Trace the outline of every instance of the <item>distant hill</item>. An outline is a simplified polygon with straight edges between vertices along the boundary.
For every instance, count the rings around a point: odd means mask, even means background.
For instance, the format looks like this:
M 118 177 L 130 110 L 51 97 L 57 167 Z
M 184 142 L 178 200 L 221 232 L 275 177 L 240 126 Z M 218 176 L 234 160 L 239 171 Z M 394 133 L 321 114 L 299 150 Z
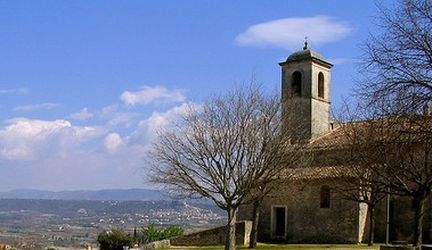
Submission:
M 127 201 L 148 201 L 171 200 L 170 196 L 166 193 L 161 191 L 148 189 L 116 189 L 94 190 L 61 191 L 52 191 L 28 189 L 17 189 L 6 192 L 0 192 L 0 198 L 7 199 L 35 199 L 58 200 L 104 200 Z

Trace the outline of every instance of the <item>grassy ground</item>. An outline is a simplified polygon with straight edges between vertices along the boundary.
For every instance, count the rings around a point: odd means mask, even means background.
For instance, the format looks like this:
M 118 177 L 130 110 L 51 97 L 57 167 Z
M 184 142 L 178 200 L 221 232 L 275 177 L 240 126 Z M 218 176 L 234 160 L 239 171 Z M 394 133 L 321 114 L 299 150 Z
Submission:
M 340 250 L 348 250 L 352 249 L 363 250 L 375 250 L 379 249 L 379 245 L 375 245 L 369 248 L 367 245 L 343 244 L 258 244 L 256 249 L 263 250 L 290 249 L 313 250 L 333 249 Z M 198 247 L 177 247 L 172 246 L 171 249 L 180 249 L 184 250 L 188 249 L 199 250 L 197 249 L 208 250 L 223 250 L 223 246 Z M 239 247 L 236 249 L 249 249 L 246 247 Z

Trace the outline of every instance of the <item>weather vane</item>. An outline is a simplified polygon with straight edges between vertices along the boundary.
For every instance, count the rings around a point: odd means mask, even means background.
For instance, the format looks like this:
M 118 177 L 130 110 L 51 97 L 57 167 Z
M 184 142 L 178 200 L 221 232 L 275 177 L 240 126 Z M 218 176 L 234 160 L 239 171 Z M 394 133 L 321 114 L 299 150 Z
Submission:
M 308 38 L 309 37 L 305 36 L 305 40 L 303 50 L 307 50 L 308 48 L 308 41 L 307 40 Z

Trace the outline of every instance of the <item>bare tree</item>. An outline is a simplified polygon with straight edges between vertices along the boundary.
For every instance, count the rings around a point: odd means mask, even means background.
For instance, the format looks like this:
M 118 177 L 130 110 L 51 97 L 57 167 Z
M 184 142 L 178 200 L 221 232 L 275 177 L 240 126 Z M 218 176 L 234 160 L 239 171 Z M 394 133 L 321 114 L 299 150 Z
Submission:
M 432 126 L 432 117 L 429 115 L 424 116 L 420 115 L 414 115 L 409 117 L 403 116 L 393 116 L 382 118 L 371 119 L 350 125 L 351 129 L 351 136 L 349 144 L 354 145 L 352 157 L 355 171 L 354 172 L 362 183 L 360 187 L 365 188 L 365 191 L 373 194 L 375 189 L 378 195 L 385 189 L 389 188 L 391 193 L 401 196 L 408 196 L 413 198 L 415 206 L 415 215 L 413 233 L 415 246 L 421 245 L 422 241 L 423 220 L 424 214 L 424 203 L 432 191 L 432 138 L 426 128 Z M 381 197 L 371 197 L 367 200 L 362 201 L 363 197 L 359 196 L 361 202 L 365 202 L 372 205 L 372 198 L 376 199 Z
M 253 85 L 240 90 L 236 90 L 222 97 L 215 98 L 199 107 L 192 107 L 172 129 L 161 132 L 152 152 L 155 162 L 154 171 L 152 175 L 153 181 L 164 185 L 176 192 L 210 199 L 219 207 L 227 212 L 228 216 L 227 235 L 225 249 L 235 249 L 235 232 L 236 214 L 239 206 L 253 202 L 257 197 L 258 191 L 273 179 L 277 179 L 282 171 L 286 166 L 282 164 L 291 158 L 286 157 L 293 147 L 288 137 L 283 136 L 281 131 L 280 106 L 280 101 L 277 95 L 268 96 L 259 88 Z
M 428 109 L 432 99 L 432 2 L 428 0 L 400 0 L 391 7 L 379 6 L 378 26 L 380 34 L 371 34 L 369 39 L 365 44 L 364 66 L 363 71 L 364 80 L 359 85 L 359 94 L 365 102 L 365 109 L 369 115 L 369 122 L 359 138 L 370 149 L 362 152 L 367 154 L 363 159 L 368 161 L 372 170 L 390 188 L 393 193 L 413 197 L 416 204 L 416 209 L 414 235 L 414 243 L 417 247 L 422 241 L 422 224 L 424 201 L 431 191 L 432 182 L 431 155 L 431 148 L 432 128 L 429 115 L 421 116 L 422 109 Z
M 363 58 L 364 66 L 363 71 L 365 77 L 359 87 L 361 97 L 370 97 L 366 99 L 371 103 L 381 100 L 392 101 L 392 106 L 382 105 L 380 111 L 386 115 L 395 113 L 395 106 L 399 115 L 402 111 L 409 113 L 422 109 L 425 105 L 429 105 L 432 99 L 432 2 L 428 0 L 399 0 L 393 8 L 387 8 L 379 5 L 378 22 L 379 34 L 371 34 L 364 46 L 365 53 Z
M 371 162 L 371 166 L 374 172 L 381 176 L 384 184 L 388 186 L 392 193 L 403 196 L 413 197 L 415 213 L 413 233 L 415 246 L 420 246 L 422 243 L 423 222 L 425 201 L 429 196 L 432 190 L 432 138 L 425 128 L 430 128 L 432 125 L 430 116 L 426 115 L 425 117 L 394 117 L 379 121 L 375 124 L 379 129 L 381 136 L 376 136 L 374 140 L 370 140 L 373 144 L 372 148 L 375 153 L 375 160 Z

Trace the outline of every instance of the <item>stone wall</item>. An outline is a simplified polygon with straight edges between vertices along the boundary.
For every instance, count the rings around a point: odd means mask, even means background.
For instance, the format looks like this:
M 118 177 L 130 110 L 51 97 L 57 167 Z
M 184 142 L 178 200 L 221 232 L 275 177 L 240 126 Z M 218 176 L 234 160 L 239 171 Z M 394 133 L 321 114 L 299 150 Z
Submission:
M 199 246 L 218 245 L 225 244 L 226 234 L 227 227 L 225 226 L 220 227 L 198 232 L 171 239 L 171 245 L 178 246 Z M 249 239 L 251 231 L 252 221 L 239 221 L 236 225 L 236 245 L 245 245 L 249 244 Z
M 339 197 L 335 194 L 331 192 L 330 208 L 320 208 L 320 190 L 323 185 L 327 185 L 331 187 L 331 183 L 324 180 L 309 180 L 307 181 L 298 181 L 294 184 L 279 188 L 276 193 L 266 198 L 261 211 L 259 226 L 259 241 L 266 242 L 277 241 L 291 243 L 359 243 L 361 235 L 359 226 L 364 224 L 359 219 L 359 204 L 355 202 L 344 200 Z M 272 215 L 272 209 L 276 206 L 286 207 L 286 237 L 274 237 L 274 215 Z M 250 219 L 251 214 L 250 207 L 243 207 L 238 215 L 242 219 Z
M 165 249 L 169 249 L 171 244 L 170 245 L 170 240 L 160 240 L 162 241 L 158 241 L 152 242 L 143 246 L 140 250 L 152 250 Z M 132 248 L 131 250 L 133 250 Z
M 321 180 L 311 180 L 297 181 L 291 185 L 281 186 L 276 193 L 270 195 L 265 200 L 261 210 L 258 240 L 262 242 L 311 243 L 351 243 L 366 242 L 368 235 L 367 206 L 343 199 L 335 193 L 331 193 L 330 208 L 320 208 L 320 188 L 324 185 L 328 185 L 331 189 L 332 181 Z M 412 241 L 414 210 L 412 206 L 412 197 L 400 197 L 392 196 L 391 209 L 390 242 L 398 240 Z M 386 230 L 386 203 L 384 198 L 377 206 L 375 210 L 375 242 L 385 242 Z M 272 209 L 276 206 L 286 207 L 286 237 L 273 237 L 274 226 L 272 222 Z M 425 205 L 425 211 L 423 237 L 423 243 L 432 244 L 432 198 L 429 198 Z M 252 220 L 252 206 L 243 206 L 238 213 L 239 220 Z

